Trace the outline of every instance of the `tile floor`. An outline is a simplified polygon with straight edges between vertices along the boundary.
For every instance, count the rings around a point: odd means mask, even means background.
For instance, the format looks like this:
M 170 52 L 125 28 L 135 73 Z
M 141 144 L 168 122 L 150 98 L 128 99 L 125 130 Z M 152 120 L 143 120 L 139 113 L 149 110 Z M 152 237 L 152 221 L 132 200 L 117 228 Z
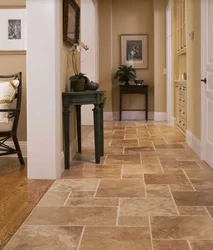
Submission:
M 77 154 L 71 164 L 71 169 L 64 172 L 61 178 L 54 183 L 6 247 L 5 250 L 29 250 L 33 249 L 46 250 L 54 249 L 67 250 L 170 250 L 213 250 L 213 171 L 185 144 L 185 137 L 176 129 L 164 123 L 122 122 L 106 122 L 105 127 L 105 155 L 98 165 L 94 164 L 93 132 L 89 133 L 84 141 L 82 155 Z

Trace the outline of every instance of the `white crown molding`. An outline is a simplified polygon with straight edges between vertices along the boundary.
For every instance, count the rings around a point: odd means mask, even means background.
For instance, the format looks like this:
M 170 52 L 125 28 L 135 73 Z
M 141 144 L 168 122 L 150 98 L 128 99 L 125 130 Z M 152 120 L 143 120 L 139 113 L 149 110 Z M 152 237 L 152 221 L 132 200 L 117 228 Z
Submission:
M 191 131 L 187 130 L 186 133 L 186 141 L 189 146 L 200 156 L 201 156 L 201 143 L 199 139 L 193 135 Z

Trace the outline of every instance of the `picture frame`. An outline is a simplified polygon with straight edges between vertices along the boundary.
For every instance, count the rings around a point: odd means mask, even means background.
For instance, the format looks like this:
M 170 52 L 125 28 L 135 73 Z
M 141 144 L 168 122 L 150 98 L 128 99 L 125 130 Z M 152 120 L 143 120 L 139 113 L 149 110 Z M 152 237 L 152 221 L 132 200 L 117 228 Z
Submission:
M 80 24 L 80 8 L 76 2 L 74 1 L 76 0 L 63 0 L 63 40 L 66 45 L 70 47 L 74 44 L 79 42 Z
M 130 34 L 122 34 L 120 35 L 121 41 L 121 65 L 124 65 L 131 66 L 136 69 L 148 69 L 148 34 L 134 34 L 136 35 Z
M 1 32 L 0 41 L 0 51 L 26 51 L 27 49 L 27 37 L 26 16 L 26 9 L 22 8 L 2 8 L 4 9 L 0 9 L 0 28 Z

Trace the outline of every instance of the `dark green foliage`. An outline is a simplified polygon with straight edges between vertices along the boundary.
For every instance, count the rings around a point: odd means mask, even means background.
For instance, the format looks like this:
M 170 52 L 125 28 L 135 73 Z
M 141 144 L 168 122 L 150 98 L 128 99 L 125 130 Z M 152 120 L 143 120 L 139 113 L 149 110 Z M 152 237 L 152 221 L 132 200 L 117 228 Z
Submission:
M 131 66 L 123 65 L 121 65 L 118 69 L 114 77 L 114 79 L 118 79 L 119 82 L 124 82 L 128 83 L 129 80 L 135 80 L 136 78 L 136 73 L 135 69 Z

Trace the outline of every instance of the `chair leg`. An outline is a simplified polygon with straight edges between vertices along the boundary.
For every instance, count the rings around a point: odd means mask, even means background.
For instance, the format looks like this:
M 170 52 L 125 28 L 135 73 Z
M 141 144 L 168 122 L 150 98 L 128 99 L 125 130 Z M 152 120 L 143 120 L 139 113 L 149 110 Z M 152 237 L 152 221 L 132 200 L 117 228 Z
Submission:
M 25 165 L 25 164 L 22 154 L 19 144 L 18 140 L 16 135 L 13 136 L 13 140 L 18 156 L 19 160 L 21 165 Z

